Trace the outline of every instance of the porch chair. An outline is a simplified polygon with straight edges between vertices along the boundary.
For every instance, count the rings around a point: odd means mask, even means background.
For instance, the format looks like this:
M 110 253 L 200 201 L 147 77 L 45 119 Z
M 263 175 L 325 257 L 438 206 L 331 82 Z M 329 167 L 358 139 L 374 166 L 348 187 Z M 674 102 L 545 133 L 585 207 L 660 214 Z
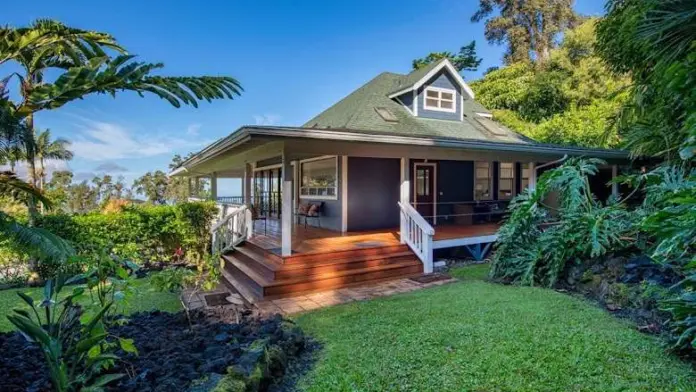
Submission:
M 310 218 L 316 219 L 318 227 L 322 228 L 321 227 L 321 218 L 323 215 L 324 206 L 324 202 L 312 202 L 308 203 L 301 203 L 296 211 L 297 223 L 300 224 L 300 218 L 304 216 L 304 227 L 307 228 L 307 220 Z
M 254 204 L 250 204 L 249 207 L 252 217 L 252 226 L 254 226 L 256 221 L 258 221 L 263 220 L 264 224 L 264 235 L 268 234 L 267 233 L 267 216 L 265 215 L 261 215 L 258 210 Z

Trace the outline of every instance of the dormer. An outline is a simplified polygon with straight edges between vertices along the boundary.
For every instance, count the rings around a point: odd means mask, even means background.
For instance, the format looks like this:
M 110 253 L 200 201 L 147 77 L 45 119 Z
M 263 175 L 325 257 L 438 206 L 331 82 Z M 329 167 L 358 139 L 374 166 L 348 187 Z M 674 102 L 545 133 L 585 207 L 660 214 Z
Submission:
M 417 117 L 455 121 L 463 121 L 464 113 L 464 100 L 474 100 L 474 93 L 462 78 L 450 61 L 445 58 L 424 68 L 414 71 L 403 79 L 397 88 L 387 96 L 401 104 L 413 115 Z

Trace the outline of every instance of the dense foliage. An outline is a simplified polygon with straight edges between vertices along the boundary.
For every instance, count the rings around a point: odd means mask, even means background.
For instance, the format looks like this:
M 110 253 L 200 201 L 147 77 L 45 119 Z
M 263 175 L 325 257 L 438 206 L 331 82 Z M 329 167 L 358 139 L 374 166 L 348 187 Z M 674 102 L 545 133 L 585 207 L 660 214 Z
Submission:
M 537 65 L 526 62 L 518 62 L 486 74 L 482 79 L 471 83 L 478 101 L 494 112 L 495 119 L 515 130 L 540 142 L 591 147 L 613 147 L 618 145 L 619 141 L 614 120 L 627 97 L 626 89 L 629 84 L 629 77 L 613 74 L 594 51 L 596 19 L 589 19 L 566 33 L 559 47 L 551 50 L 549 60 L 543 65 Z
M 105 249 L 111 254 L 141 263 L 149 261 L 153 262 L 178 260 L 182 252 L 190 261 L 200 261 L 207 252 L 210 241 L 210 224 L 217 210 L 213 203 L 184 203 L 172 206 L 126 206 L 120 212 L 108 214 L 98 212 L 81 215 L 54 214 L 41 217 L 37 222 L 38 226 L 50 231 L 59 233 L 74 246 L 79 255 L 92 255 L 95 249 Z
M 499 232 L 499 240 L 490 275 L 497 279 L 529 285 L 553 286 L 562 272 L 570 263 L 580 263 L 631 246 L 635 238 L 636 216 L 615 200 L 610 200 L 606 204 L 596 200 L 590 190 L 589 177 L 595 175 L 600 161 L 592 160 L 570 159 L 558 168 L 547 171 L 540 177 L 534 190 L 527 190 L 513 200 L 510 206 L 510 215 Z M 557 193 L 558 206 L 549 205 L 546 198 L 552 192 Z
M 696 36 L 696 4 L 691 0 L 611 0 L 608 4 L 608 16 L 598 24 L 598 48 L 600 53 L 614 71 L 618 73 L 630 73 L 634 82 L 631 88 L 631 98 L 622 112 L 622 134 L 634 154 L 656 156 L 671 160 L 678 160 L 680 151 L 684 159 L 692 158 L 696 152 Z
M 476 41 L 472 41 L 468 44 L 461 47 L 458 53 L 446 52 L 433 52 L 424 58 L 421 58 L 413 60 L 412 65 L 414 70 L 419 69 L 445 58 L 449 59 L 458 71 L 476 71 L 482 62 L 481 58 L 477 57 L 476 50 Z

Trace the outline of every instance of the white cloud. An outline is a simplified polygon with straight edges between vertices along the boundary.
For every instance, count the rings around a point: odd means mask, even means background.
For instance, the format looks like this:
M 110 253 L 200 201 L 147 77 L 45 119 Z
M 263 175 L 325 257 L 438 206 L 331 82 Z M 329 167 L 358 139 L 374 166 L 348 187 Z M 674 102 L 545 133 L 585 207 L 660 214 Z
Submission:
M 113 162 L 106 162 L 97 166 L 94 170 L 98 172 L 112 173 L 121 172 L 128 172 L 128 169 L 124 167 Z
M 198 136 L 201 128 L 201 124 L 193 123 L 195 124 L 191 124 L 187 127 L 186 134 L 192 136 Z
M 73 140 L 70 148 L 78 158 L 95 161 L 104 161 L 127 158 L 138 158 L 169 154 L 181 149 L 192 150 L 210 142 L 206 140 L 190 139 L 168 135 L 148 135 L 138 134 L 118 124 L 83 119 L 83 124 L 77 125 L 83 130 Z
M 253 115 L 254 120 L 256 125 L 275 125 L 279 123 L 281 119 L 281 116 L 276 114 L 264 114 L 262 115 Z
M 47 182 L 51 178 L 53 173 L 57 171 L 62 171 L 71 170 L 68 165 L 66 161 L 59 161 L 49 160 L 44 163 L 47 176 Z M 29 175 L 28 177 L 29 170 L 27 162 L 18 162 L 15 166 L 15 171 L 18 177 L 28 181 Z M 10 171 L 10 166 L 8 165 L 0 165 L 0 171 Z M 38 161 L 37 163 L 37 169 L 41 168 L 40 167 Z

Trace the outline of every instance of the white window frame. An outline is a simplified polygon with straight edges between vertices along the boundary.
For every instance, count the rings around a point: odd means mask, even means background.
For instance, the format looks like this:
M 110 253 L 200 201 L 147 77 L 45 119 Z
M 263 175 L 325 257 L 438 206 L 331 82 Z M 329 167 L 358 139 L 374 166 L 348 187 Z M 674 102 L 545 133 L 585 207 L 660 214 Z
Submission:
M 512 200 L 517 194 L 516 187 L 516 182 L 517 178 L 516 171 L 516 162 L 512 161 L 513 162 L 507 161 L 499 161 L 497 167 L 498 165 L 498 173 L 497 200 L 506 201 Z M 511 180 L 511 186 L 510 193 L 511 193 L 509 198 L 501 198 L 501 191 L 500 186 L 503 179 L 502 176 L 502 168 L 503 170 L 502 163 L 511 164 L 512 166 L 512 178 L 506 178 L 506 180 Z
M 494 161 L 474 161 L 473 189 L 473 195 L 474 201 L 490 201 L 494 200 L 493 184 L 494 178 L 493 174 L 494 166 Z M 478 178 L 477 177 L 477 173 L 476 162 L 486 162 L 489 164 L 488 171 L 489 172 L 488 179 L 488 186 L 489 198 L 483 198 L 479 199 L 476 195 L 476 186 Z
M 328 155 L 302 160 L 299 161 L 299 167 L 298 171 L 299 175 L 298 182 L 298 187 L 299 199 L 314 200 L 338 200 L 339 185 L 338 167 L 339 169 L 338 159 L 338 155 Z M 330 159 L 328 158 L 334 158 L 335 162 L 335 166 L 336 190 L 333 196 L 327 195 L 302 195 L 302 166 L 305 163 L 320 160 Z
M 425 110 L 437 111 L 444 112 L 452 113 L 456 113 L 457 109 L 457 91 L 453 89 L 442 88 L 438 87 L 426 87 L 423 91 L 423 106 Z M 438 106 L 433 106 L 428 105 L 428 99 L 436 99 L 432 97 L 428 97 L 427 92 L 429 91 L 433 91 L 438 93 L 438 105 L 443 101 L 442 97 L 442 93 L 447 93 L 452 94 L 452 108 L 442 108 Z

